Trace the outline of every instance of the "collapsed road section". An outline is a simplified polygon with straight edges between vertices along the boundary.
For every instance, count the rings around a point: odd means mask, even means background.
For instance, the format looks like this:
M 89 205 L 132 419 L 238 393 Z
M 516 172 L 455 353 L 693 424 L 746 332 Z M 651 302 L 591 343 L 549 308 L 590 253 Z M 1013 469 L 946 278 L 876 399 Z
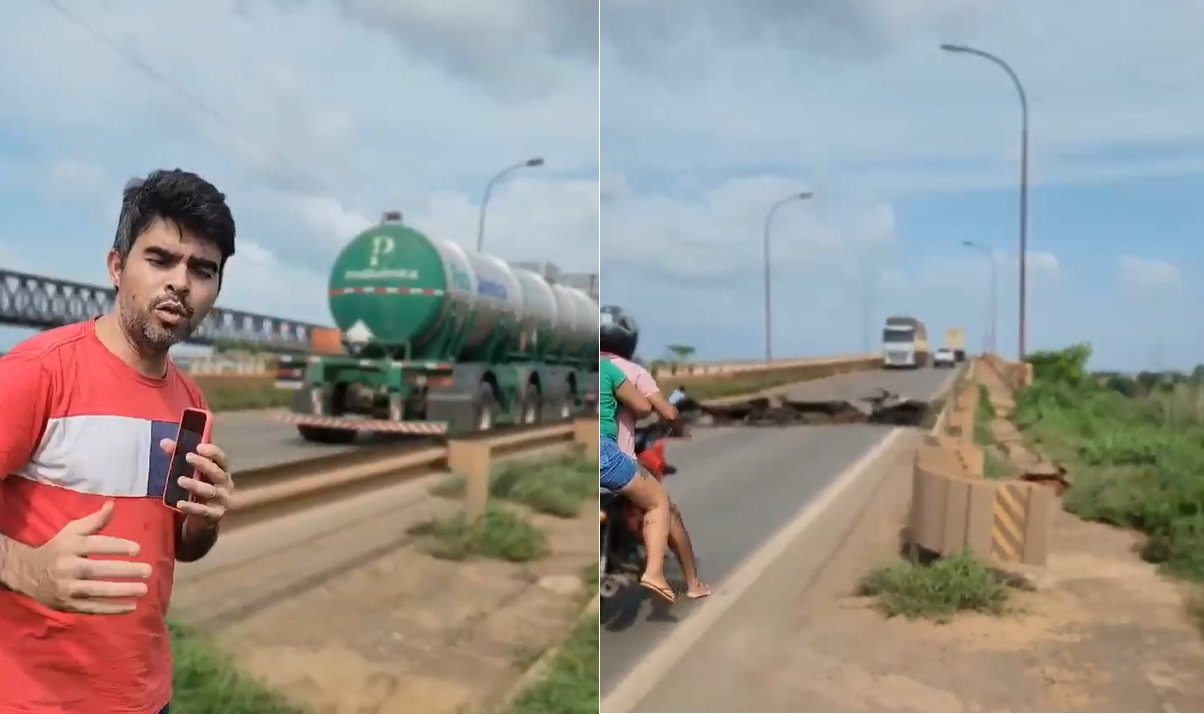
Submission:
M 908 398 L 881 387 L 871 393 L 856 399 L 794 399 L 783 394 L 715 405 L 688 399 L 678 406 L 686 421 L 696 426 L 745 426 L 778 427 L 806 425 L 842 425 L 865 424 L 905 426 L 918 426 L 923 423 L 933 405 L 931 401 Z

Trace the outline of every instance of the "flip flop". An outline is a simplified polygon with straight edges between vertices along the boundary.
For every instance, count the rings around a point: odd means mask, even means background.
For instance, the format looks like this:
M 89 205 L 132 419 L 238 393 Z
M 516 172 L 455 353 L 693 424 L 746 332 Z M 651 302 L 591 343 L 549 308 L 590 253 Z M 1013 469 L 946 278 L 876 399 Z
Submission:
M 686 597 L 691 600 L 696 600 L 705 598 L 710 596 L 714 593 L 712 589 L 708 588 L 706 592 L 702 594 L 696 595 L 691 595 L 687 590 Z
M 672 589 L 662 588 L 650 582 L 643 580 L 639 581 L 640 586 L 651 591 L 657 595 L 668 604 L 674 604 L 676 597 Z

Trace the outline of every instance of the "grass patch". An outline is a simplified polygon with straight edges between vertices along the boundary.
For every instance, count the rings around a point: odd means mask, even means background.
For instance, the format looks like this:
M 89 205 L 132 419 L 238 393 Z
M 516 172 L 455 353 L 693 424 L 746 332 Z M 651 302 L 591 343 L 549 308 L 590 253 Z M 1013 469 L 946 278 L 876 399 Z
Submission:
M 523 504 L 538 512 L 565 518 L 575 517 L 585 501 L 596 501 L 596 485 L 597 461 L 573 455 L 555 459 L 514 461 L 501 464 L 492 471 L 490 482 L 490 497 Z M 463 498 L 466 479 L 462 476 L 452 475 L 434 486 L 431 493 L 446 498 Z
M 1009 595 L 1008 587 L 1000 582 L 987 568 L 971 555 L 963 552 L 951 557 L 939 559 L 928 565 L 915 565 L 903 562 L 876 569 L 864 576 L 859 585 L 858 594 L 875 598 L 877 606 L 889 617 L 903 615 L 908 618 L 925 618 L 943 621 L 959 611 L 966 610 L 1002 614 Z
M 598 625 L 596 619 L 586 617 L 580 622 L 558 652 L 544 677 L 520 694 L 502 714 L 597 714 L 599 698 L 598 677 Z
M 1011 476 L 1011 468 L 1007 460 L 999 454 L 997 449 L 993 446 L 982 446 L 984 461 L 983 472 L 984 478 L 997 480 L 1000 479 L 1005 479 Z
M 211 376 L 195 378 L 211 408 L 214 412 L 256 409 L 285 408 L 291 406 L 294 391 L 276 388 L 274 382 L 274 378 L 256 378 Z
M 481 519 L 469 524 L 462 512 L 448 518 L 431 521 L 411 529 L 411 534 L 431 537 L 425 548 L 428 553 L 440 559 L 459 561 L 475 556 L 492 558 L 513 562 L 529 562 L 541 557 L 547 552 L 546 539 L 543 533 L 512 511 L 489 504 Z
M 983 474 L 985 478 L 997 480 L 1011 477 L 1011 468 L 1006 458 L 1001 455 L 993 435 L 992 425 L 996 417 L 996 413 L 989 399 L 989 392 L 983 384 L 977 384 L 978 398 L 974 418 L 974 442 L 983 451 Z
M 1016 424 L 1050 456 L 1063 462 L 1073 475 L 1072 485 L 1063 497 L 1064 508 L 1078 516 L 1140 531 L 1147 536 L 1142 557 L 1194 582 L 1204 582 L 1204 383 L 1169 379 L 1134 380 L 1121 377 L 1099 379 L 1084 370 L 1091 348 L 1082 344 L 1063 351 L 1033 353 L 1035 383 L 1018 394 Z
M 983 384 L 976 385 L 979 393 L 974 420 L 974 442 L 981 447 L 993 446 L 995 442 L 991 427 L 996 415 L 989 399 L 989 392 Z
M 181 714 L 306 714 L 307 710 L 292 706 L 281 696 L 236 671 L 229 663 L 229 658 L 182 625 L 168 621 L 173 657 L 173 698 L 170 711 Z

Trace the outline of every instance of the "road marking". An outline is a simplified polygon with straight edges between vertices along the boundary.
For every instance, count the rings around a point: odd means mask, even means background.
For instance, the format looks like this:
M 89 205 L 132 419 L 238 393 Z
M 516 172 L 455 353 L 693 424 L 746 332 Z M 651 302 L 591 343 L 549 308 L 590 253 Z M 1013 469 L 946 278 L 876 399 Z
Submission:
M 858 460 L 844 471 L 817 497 L 809 502 L 795 518 L 781 529 L 714 590 L 713 594 L 703 602 L 653 649 L 631 667 L 629 672 L 600 703 L 600 712 L 628 712 L 651 692 L 656 685 L 739 598 L 767 571 L 825 510 L 872 466 L 908 429 L 894 428 L 888 432 Z

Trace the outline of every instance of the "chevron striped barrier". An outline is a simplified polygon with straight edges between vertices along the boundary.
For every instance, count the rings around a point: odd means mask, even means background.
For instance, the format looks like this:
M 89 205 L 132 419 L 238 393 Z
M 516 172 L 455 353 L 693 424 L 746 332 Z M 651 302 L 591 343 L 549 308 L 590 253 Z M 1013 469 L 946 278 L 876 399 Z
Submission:
M 956 387 L 949 416 L 940 432 L 929 436 L 916 452 L 913 470 L 913 487 L 910 532 L 913 543 L 933 553 L 948 555 L 967 550 L 981 558 L 999 565 L 1018 564 L 1045 566 L 1058 502 L 1057 491 L 1044 484 L 1013 480 L 988 480 L 983 478 L 984 453 L 974 442 L 974 417 L 979 397 L 977 369 L 999 369 L 977 360 L 972 363 L 966 379 Z M 1022 381 L 1024 372 L 1018 369 L 1008 372 Z

